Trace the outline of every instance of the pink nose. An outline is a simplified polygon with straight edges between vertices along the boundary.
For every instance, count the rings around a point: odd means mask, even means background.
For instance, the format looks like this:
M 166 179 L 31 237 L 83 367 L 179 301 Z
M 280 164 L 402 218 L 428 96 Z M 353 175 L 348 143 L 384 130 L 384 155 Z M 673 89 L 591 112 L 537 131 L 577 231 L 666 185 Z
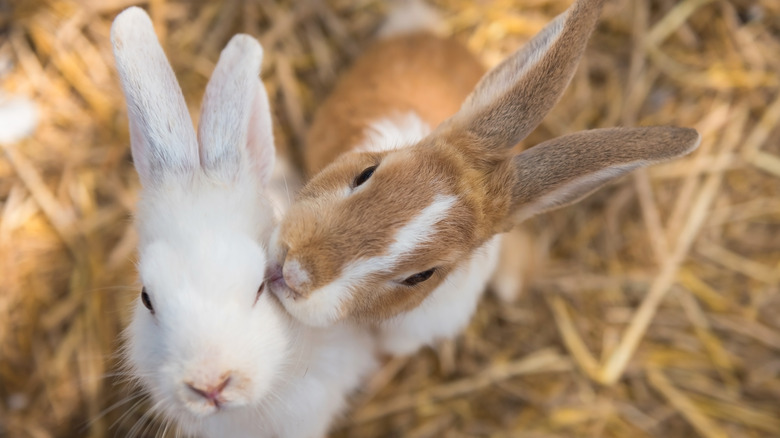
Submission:
M 226 376 L 220 383 L 213 385 L 205 385 L 203 386 L 190 383 L 186 383 L 187 387 L 194 392 L 209 401 L 217 407 L 221 403 L 220 397 L 221 393 L 230 382 L 230 376 Z

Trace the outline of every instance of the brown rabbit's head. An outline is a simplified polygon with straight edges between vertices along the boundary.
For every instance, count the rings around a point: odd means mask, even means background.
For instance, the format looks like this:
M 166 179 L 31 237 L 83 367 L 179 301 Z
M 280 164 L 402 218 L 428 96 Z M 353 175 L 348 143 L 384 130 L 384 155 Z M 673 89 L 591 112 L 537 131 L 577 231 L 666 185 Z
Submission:
M 292 315 L 310 325 L 324 326 L 348 317 L 377 322 L 413 308 L 466 264 L 491 237 L 536 214 L 576 202 L 609 181 L 636 168 L 678 157 L 696 149 L 700 138 L 696 130 L 673 127 L 599 129 L 557 138 L 516 154 L 510 149 L 533 130 L 559 99 L 571 79 L 599 15 L 603 0 L 578 0 L 520 50 L 485 75 L 457 113 L 412 146 L 387 151 L 346 153 L 307 183 L 276 234 L 276 268 L 273 288 Z

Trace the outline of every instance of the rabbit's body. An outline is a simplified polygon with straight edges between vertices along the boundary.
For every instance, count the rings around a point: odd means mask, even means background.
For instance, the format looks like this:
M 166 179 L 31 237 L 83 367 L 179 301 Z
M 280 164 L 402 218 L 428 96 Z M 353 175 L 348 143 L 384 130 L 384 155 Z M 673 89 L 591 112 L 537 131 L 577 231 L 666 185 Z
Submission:
M 363 55 L 355 63 L 340 79 L 334 90 L 321 106 L 307 137 L 306 148 L 306 168 L 313 175 L 346 151 L 379 152 L 398 149 L 416 144 L 428 135 L 438 125 L 456 112 L 485 71 L 479 60 L 460 43 L 453 39 L 439 37 L 425 30 L 405 28 L 406 32 L 387 34 Z M 391 354 L 407 354 L 438 339 L 450 338 L 463 329 L 473 313 L 485 284 L 495 269 L 501 236 L 496 236 L 475 252 L 474 256 L 464 261 L 448 281 L 437 287 L 421 305 L 379 324 L 380 347 Z M 434 22 L 419 23 L 430 26 Z
M 376 365 L 374 339 L 369 332 L 350 323 L 336 324 L 324 329 L 312 329 L 291 318 L 273 294 L 265 293 L 266 248 L 276 221 L 275 212 L 283 210 L 291 187 L 286 186 L 288 168 L 283 161 L 274 166 L 274 149 L 268 100 L 258 76 L 263 53 L 257 41 L 245 35 L 236 35 L 222 53 L 206 90 L 197 137 L 175 77 L 155 36 L 150 19 L 140 8 L 129 8 L 116 18 L 111 33 L 117 66 L 127 101 L 134 163 L 143 186 L 136 217 L 139 240 L 138 276 L 144 285 L 126 333 L 125 365 L 152 398 L 151 410 L 186 433 L 207 437 L 279 437 L 316 438 L 325 435 L 331 420 L 345 408 L 347 396 Z
M 319 108 L 307 137 L 304 155 L 307 173 L 314 175 L 343 153 L 357 149 L 365 151 L 381 151 L 414 144 L 426 136 L 438 125 L 456 112 L 485 71 L 478 59 L 456 40 L 436 36 L 422 29 L 410 33 L 392 34 L 377 42 L 355 61 L 339 80 L 332 92 Z
M 384 351 L 399 354 L 408 353 L 438 338 L 452 337 L 465 326 L 497 265 L 502 234 L 529 217 L 578 201 L 605 183 L 636 168 L 685 155 L 697 147 L 700 137 L 694 130 L 672 127 L 597 129 L 556 138 L 518 153 L 511 150 L 540 123 L 566 89 L 597 21 L 604 0 L 575 0 L 573 6 L 557 17 L 521 49 L 479 79 L 483 68 L 467 50 L 453 41 L 418 32 L 392 35 L 368 50 L 342 78 L 316 114 L 306 148 L 307 170 L 316 173 L 301 191 L 273 237 L 271 287 L 294 318 L 322 328 L 343 320 L 355 320 L 379 327 Z M 510 288 L 518 284 L 502 269 L 494 286 Z

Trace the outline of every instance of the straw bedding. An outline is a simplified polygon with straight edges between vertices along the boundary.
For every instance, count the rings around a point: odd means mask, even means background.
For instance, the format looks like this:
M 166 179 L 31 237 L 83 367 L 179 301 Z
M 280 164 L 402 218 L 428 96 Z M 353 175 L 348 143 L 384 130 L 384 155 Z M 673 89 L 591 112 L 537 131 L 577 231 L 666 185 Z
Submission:
M 510 436 L 515 437 L 780 437 L 780 92 L 780 2 L 773 0 L 610 0 L 566 96 L 524 146 L 577 130 L 620 125 L 673 124 L 698 128 L 704 139 L 699 151 L 688 157 L 625 177 L 581 203 L 526 223 L 517 237 L 526 280 L 516 302 L 507 305 L 488 293 L 468 330 L 460 338 L 409 358 L 390 359 L 354 399 L 354 410 L 335 426 L 334 437 Z M 117 373 L 118 333 L 126 322 L 128 303 L 138 297 L 133 263 L 136 238 L 130 221 L 139 187 L 130 159 L 124 104 L 115 74 L 109 41 L 110 20 L 131 0 L 12 0 L 0 4 L 0 68 L 2 92 L 31 97 L 39 107 L 40 123 L 32 137 L 0 147 L 0 437 L 162 435 L 158 422 L 149 421 Z M 339 73 L 365 45 L 389 7 L 377 0 L 341 1 L 224 0 L 220 2 L 151 0 L 142 3 L 150 12 L 192 109 L 197 108 L 206 82 L 222 47 L 236 31 L 258 36 L 266 49 L 263 74 L 273 104 L 278 144 L 295 158 L 312 113 Z M 450 30 L 491 66 L 518 47 L 570 4 L 568 0 L 483 1 L 437 0 Z

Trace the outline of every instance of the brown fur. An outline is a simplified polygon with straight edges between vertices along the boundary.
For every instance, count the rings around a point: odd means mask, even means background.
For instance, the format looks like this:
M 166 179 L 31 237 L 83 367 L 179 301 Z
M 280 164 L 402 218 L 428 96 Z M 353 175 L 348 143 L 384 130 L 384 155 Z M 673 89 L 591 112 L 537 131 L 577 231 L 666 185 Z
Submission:
M 341 78 L 332 92 L 319 109 L 307 137 L 305 163 L 308 174 L 313 175 L 332 162 L 339 155 L 353 148 L 364 140 L 365 130 L 371 122 L 398 113 L 413 111 L 433 127 L 454 114 L 485 72 L 478 59 L 454 39 L 444 39 L 425 33 L 416 33 L 379 41 L 369 48 Z
M 698 145 L 698 133 L 684 128 L 645 128 L 589 131 L 557 139 L 516 155 L 509 148 L 526 136 L 555 104 L 571 78 L 604 0 L 576 0 L 574 5 L 521 50 L 484 77 L 454 117 L 443 121 L 457 110 L 483 70 L 474 58 L 456 42 L 420 33 L 379 42 L 348 71 L 316 115 L 307 146 L 307 167 L 310 173 L 325 168 L 306 185 L 282 225 L 280 233 L 280 261 L 296 259 L 310 275 L 311 281 L 296 290 L 304 298 L 336 279 L 353 263 L 386 254 L 398 230 L 419 214 L 438 195 L 457 195 L 457 203 L 437 225 L 434 238 L 420 245 L 395 266 L 374 274 L 352 289 L 352 297 L 340 314 L 374 322 L 414 308 L 455 269 L 462 267 L 487 240 L 529 216 L 576 201 L 600 185 L 639 164 L 644 165 L 682 155 Z M 381 153 L 349 152 L 365 140 L 365 129 L 376 120 L 412 110 L 433 127 L 443 122 L 432 134 L 414 146 Z M 411 288 L 400 283 L 405 277 L 434 267 L 438 270 L 432 278 Z M 352 190 L 352 182 L 366 167 L 378 165 L 374 175 L 362 186 Z
M 529 216 L 576 202 L 589 194 L 603 184 L 604 180 L 595 180 L 590 183 L 581 183 L 570 189 L 565 202 L 557 203 L 546 208 L 523 213 L 523 209 L 545 195 L 552 193 L 564 187 L 571 187 L 574 180 L 595 174 L 603 168 L 613 166 L 635 166 L 646 165 L 648 160 L 656 162 L 669 160 L 679 156 L 693 145 L 697 145 L 699 136 L 696 131 L 688 128 L 665 127 L 661 128 L 612 128 L 578 132 L 544 142 L 520 154 L 513 158 L 516 182 L 533 181 L 535 184 L 514 184 L 512 196 L 512 211 L 516 214 Z M 519 219 L 515 217 L 506 226 L 511 227 Z M 648 145 L 653 145 L 652 156 L 648 156 Z

